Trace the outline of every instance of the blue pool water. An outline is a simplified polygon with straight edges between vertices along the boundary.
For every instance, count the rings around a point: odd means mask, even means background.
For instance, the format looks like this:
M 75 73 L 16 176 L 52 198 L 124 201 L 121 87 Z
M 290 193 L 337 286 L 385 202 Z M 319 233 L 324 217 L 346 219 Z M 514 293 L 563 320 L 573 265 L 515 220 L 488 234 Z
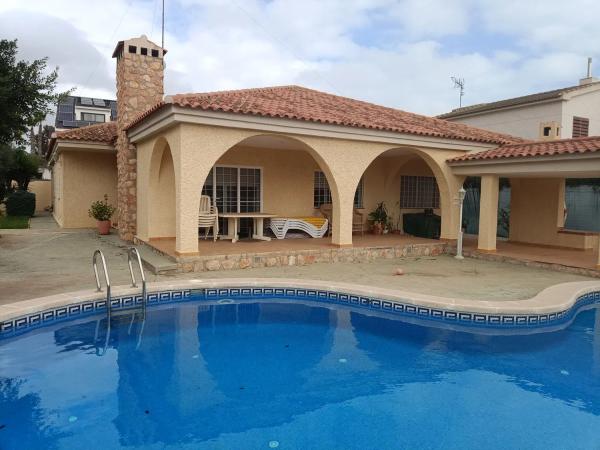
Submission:
M 468 448 L 600 449 L 600 311 L 591 310 L 580 313 L 569 327 L 561 331 L 518 336 L 490 336 L 422 326 L 345 309 L 295 303 L 287 299 L 281 302 L 242 301 L 230 304 L 191 302 L 148 310 L 145 321 L 128 322 L 129 316 L 113 318 L 107 341 L 105 316 L 94 316 L 42 328 L 11 339 L 0 340 L 0 450 L 21 449 L 325 449 Z

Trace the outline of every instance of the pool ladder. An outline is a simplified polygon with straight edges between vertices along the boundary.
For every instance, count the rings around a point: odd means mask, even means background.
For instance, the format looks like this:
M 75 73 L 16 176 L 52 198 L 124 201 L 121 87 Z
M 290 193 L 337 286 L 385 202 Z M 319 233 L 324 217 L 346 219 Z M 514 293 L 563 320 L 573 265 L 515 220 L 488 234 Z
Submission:
M 106 295 L 107 313 L 109 320 L 112 314 L 111 295 L 111 286 L 106 261 L 102 251 L 98 249 L 93 253 L 93 268 L 96 282 L 97 292 L 102 292 L 102 287 L 98 271 L 98 257 L 100 257 L 106 288 Z M 130 247 L 127 251 L 128 263 L 131 279 L 131 287 L 138 287 L 134 273 L 133 260 L 137 261 L 137 265 L 139 269 L 142 286 L 142 296 L 141 307 L 144 317 L 147 300 L 147 294 L 146 279 L 140 255 L 136 247 Z
M 113 314 L 111 302 L 111 287 L 107 267 L 106 260 L 101 250 L 96 250 L 93 255 L 93 267 L 96 281 L 97 291 L 102 293 L 102 288 L 98 271 L 97 257 L 100 257 L 106 286 L 106 299 L 107 311 L 105 337 L 102 347 L 96 347 L 96 354 L 103 357 L 108 347 L 111 330 L 111 318 Z M 137 332 L 138 336 L 137 338 L 136 349 L 140 346 L 145 323 L 146 313 L 147 296 L 146 281 L 142 263 L 138 250 L 134 247 L 130 247 L 127 251 L 128 257 L 128 264 L 130 272 L 132 287 L 137 287 L 137 283 L 135 278 L 132 261 L 137 260 L 140 276 L 142 283 L 141 322 L 141 326 Z M 119 313 L 118 315 L 125 315 L 131 313 L 131 319 L 128 329 L 128 334 L 131 334 L 137 313 L 138 308 L 130 308 Z M 101 320 L 97 320 L 94 341 L 96 344 L 99 339 Z

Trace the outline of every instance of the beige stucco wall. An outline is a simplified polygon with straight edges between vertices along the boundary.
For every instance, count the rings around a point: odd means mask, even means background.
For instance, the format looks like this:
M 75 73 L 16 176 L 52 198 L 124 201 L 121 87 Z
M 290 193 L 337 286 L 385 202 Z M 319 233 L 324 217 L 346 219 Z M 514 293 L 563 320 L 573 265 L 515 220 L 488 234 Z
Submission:
M 369 220 L 367 214 L 374 210 L 379 202 L 384 201 L 395 228 L 402 229 L 402 214 L 424 211 L 421 209 L 400 209 L 399 205 L 401 186 L 401 176 L 405 175 L 434 177 L 433 172 L 423 159 L 407 150 L 400 154 L 389 155 L 385 154 L 375 159 L 364 173 L 364 198 L 363 207 L 365 221 Z M 434 213 L 441 214 L 440 209 L 435 209 Z
M 116 158 L 115 153 L 86 151 L 83 149 L 79 151 L 63 151 L 59 156 L 53 167 L 52 174 L 55 186 L 54 199 L 54 217 L 62 228 L 82 228 L 95 226 L 95 220 L 88 216 L 88 209 L 93 201 L 103 199 L 104 194 L 108 195 L 109 203 L 116 204 L 117 173 L 116 168 Z
M 314 215 L 313 200 L 314 172 L 321 170 L 314 158 L 306 151 L 296 150 L 262 149 L 243 147 L 232 148 L 217 161 L 217 165 L 261 167 L 263 176 L 263 211 L 284 216 L 297 216 Z
M 34 180 L 29 183 L 28 190 L 36 195 L 36 212 L 41 212 L 43 211 L 52 204 L 52 180 Z
M 565 184 L 563 178 L 513 178 L 511 182 L 511 197 L 510 230 L 509 238 L 511 241 L 554 246 L 584 249 L 594 247 L 597 242 L 597 236 L 592 234 L 559 232 L 559 228 L 564 225 L 564 198 Z
M 247 138 L 266 133 L 257 131 L 183 123 L 175 125 L 157 136 L 138 142 L 137 165 L 137 234 L 143 241 L 158 236 L 155 210 L 161 207 L 158 192 L 157 176 L 164 147 L 168 147 L 172 155 L 175 181 L 175 222 L 176 252 L 180 255 L 192 255 L 197 253 L 198 243 L 197 216 L 199 194 L 210 169 L 223 157 L 228 158 L 226 152 Z M 291 139 L 307 151 L 327 176 L 333 196 L 334 221 L 332 243 L 339 245 L 350 245 L 352 241 L 352 222 L 354 193 L 361 177 L 370 164 L 379 156 L 387 151 L 399 147 L 392 144 L 289 134 L 277 136 Z M 410 151 L 423 157 L 438 179 L 441 194 L 442 238 L 454 239 L 457 233 L 458 210 L 453 200 L 454 193 L 458 191 L 462 178 L 454 176 L 445 162 L 448 158 L 464 153 L 457 150 L 433 149 L 410 147 Z M 288 150 L 285 157 L 273 159 L 272 171 L 285 175 L 285 167 L 293 169 L 295 176 L 305 179 L 309 187 L 304 194 L 297 194 L 297 182 L 280 174 L 281 181 L 296 187 L 290 195 L 306 196 L 307 205 L 312 205 L 312 195 L 307 192 L 313 187 L 312 174 L 315 165 L 311 163 L 311 170 L 300 167 L 294 159 L 300 157 L 297 150 Z M 289 194 L 283 195 L 274 192 L 265 194 L 273 198 L 265 198 L 265 211 L 271 207 L 271 202 L 280 202 L 279 208 L 297 208 L 289 200 Z M 251 162 L 251 153 L 245 156 L 247 162 Z
M 571 98 L 567 101 L 563 103 L 562 116 L 563 132 L 561 137 L 568 138 L 572 137 L 572 131 L 573 117 L 576 116 L 589 119 L 589 136 L 595 136 L 600 135 L 600 90 L 594 91 L 574 92 Z
M 474 116 L 452 119 L 448 120 L 498 132 L 505 133 L 529 139 L 538 139 L 540 130 L 539 125 L 543 122 L 553 122 L 561 123 L 563 115 L 562 110 L 562 101 L 535 105 L 528 105 L 510 109 L 492 111 Z M 561 131 L 561 136 L 571 137 L 570 131 L 568 135 Z

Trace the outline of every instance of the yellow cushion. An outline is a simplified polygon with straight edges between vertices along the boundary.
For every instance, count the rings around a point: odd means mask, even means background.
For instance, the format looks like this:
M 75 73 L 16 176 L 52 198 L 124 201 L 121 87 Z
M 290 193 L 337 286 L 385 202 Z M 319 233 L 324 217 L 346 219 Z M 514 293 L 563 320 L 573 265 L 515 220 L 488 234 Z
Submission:
M 325 224 L 326 220 L 325 218 L 319 217 L 295 217 L 292 219 L 301 220 L 302 220 L 318 228 L 320 228 Z

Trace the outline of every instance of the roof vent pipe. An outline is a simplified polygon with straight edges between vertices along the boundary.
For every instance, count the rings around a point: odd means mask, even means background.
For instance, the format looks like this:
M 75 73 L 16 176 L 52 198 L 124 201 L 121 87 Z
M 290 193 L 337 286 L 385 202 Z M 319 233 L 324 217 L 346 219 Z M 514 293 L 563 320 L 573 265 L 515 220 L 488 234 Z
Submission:
M 581 85 L 585 85 L 598 81 L 597 79 L 592 76 L 592 57 L 588 57 L 587 64 L 587 74 L 586 78 L 584 78 L 580 79 L 579 83 L 580 87 Z

